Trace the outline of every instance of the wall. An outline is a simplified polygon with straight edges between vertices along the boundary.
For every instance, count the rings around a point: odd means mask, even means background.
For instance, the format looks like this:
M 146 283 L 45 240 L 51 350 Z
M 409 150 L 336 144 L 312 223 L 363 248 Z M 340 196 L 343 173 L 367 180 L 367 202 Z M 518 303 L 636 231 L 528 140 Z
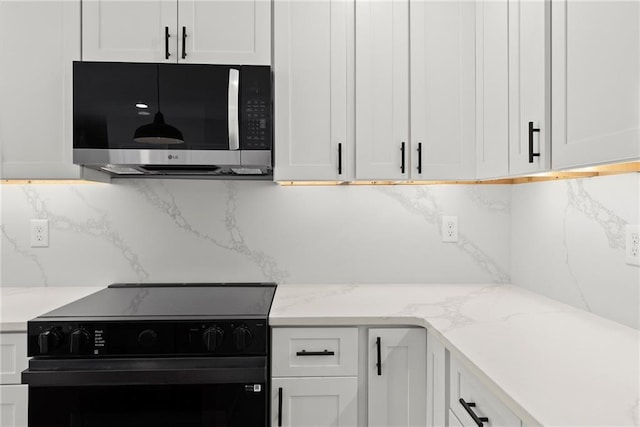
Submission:
M 510 283 L 509 264 L 510 187 L 506 186 L 376 186 L 281 187 L 272 183 L 163 180 L 117 180 L 112 184 L 36 185 L 0 185 L 2 197 L 2 286 L 56 286 L 105 285 L 113 282 L 228 281 L 274 281 L 282 283 L 487 283 Z M 30 218 L 48 218 L 50 226 L 50 248 L 29 248 L 29 222 Z M 447 214 L 459 216 L 460 242 L 442 243 L 440 237 L 440 217 Z
M 630 326 L 640 329 L 640 268 L 625 263 L 625 224 L 640 224 L 640 173 L 518 185 L 512 186 L 511 271 L 513 283 Z
M 288 283 L 512 283 L 640 329 L 640 268 L 624 264 L 624 224 L 640 224 L 640 173 L 613 176 L 506 186 L 494 185 L 281 187 L 272 183 L 162 180 L 117 180 L 112 184 L 39 185 L 0 185 L 2 216 L 0 243 L 1 286 L 101 286 L 112 282 L 227 281 L 274 281 Z M 29 221 L 32 217 L 50 219 L 50 248 L 29 248 Z M 459 215 L 460 240 L 457 244 L 440 242 L 440 216 Z

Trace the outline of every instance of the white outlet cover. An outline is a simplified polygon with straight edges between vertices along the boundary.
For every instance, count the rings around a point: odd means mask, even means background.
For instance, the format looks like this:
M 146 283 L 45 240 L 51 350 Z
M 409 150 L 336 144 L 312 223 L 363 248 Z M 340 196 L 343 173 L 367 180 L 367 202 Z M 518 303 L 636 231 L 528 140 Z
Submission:
M 443 242 L 458 242 L 458 216 L 442 216 L 442 228 L 441 233 Z
M 640 266 L 640 225 L 625 225 L 625 260 L 627 264 L 633 265 Z
M 49 247 L 49 234 L 48 219 L 32 219 L 30 222 L 30 227 L 31 231 L 30 235 L 31 247 Z

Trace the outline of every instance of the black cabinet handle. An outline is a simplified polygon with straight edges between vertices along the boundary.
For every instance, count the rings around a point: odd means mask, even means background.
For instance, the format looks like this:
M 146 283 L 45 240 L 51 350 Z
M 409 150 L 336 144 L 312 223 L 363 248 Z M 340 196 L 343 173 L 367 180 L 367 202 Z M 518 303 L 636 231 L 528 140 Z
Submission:
M 421 174 L 422 172 L 422 144 L 420 141 L 417 148 L 418 158 L 417 170 L 418 174 Z
M 329 351 L 325 349 L 324 351 L 308 351 L 304 350 L 297 352 L 296 351 L 296 356 L 332 356 L 336 354 L 332 351 Z
M 533 163 L 533 158 L 535 157 L 539 157 L 541 153 L 534 153 L 533 148 L 533 136 L 534 132 L 540 132 L 540 128 L 534 128 L 533 126 L 533 122 L 529 122 L 528 124 L 529 150 L 529 163 Z
M 376 362 L 377 370 L 377 376 L 381 376 L 382 373 L 381 368 L 381 338 L 377 337 L 376 341 L 377 349 L 377 364 Z
M 169 48 L 169 40 L 170 36 L 169 31 L 169 27 L 165 27 L 165 59 L 169 59 L 170 55 Z
M 401 163 L 401 173 L 404 174 L 405 172 L 405 142 L 402 142 L 401 145 L 401 154 L 402 158 Z
M 186 32 L 186 28 L 187 27 L 183 26 L 182 31 L 182 59 L 186 59 L 187 54 L 186 51 L 186 40 L 187 36 Z
M 282 427 L 282 411 L 283 389 L 281 386 L 278 390 L 278 427 Z
M 459 401 L 466 411 L 471 417 L 477 425 L 479 427 L 483 427 L 483 423 L 485 422 L 489 422 L 489 419 L 486 417 L 478 417 L 475 413 L 471 408 L 476 407 L 476 404 L 472 402 L 465 402 L 463 398 L 460 398 Z
M 341 175 L 342 173 L 342 143 L 338 143 L 338 174 Z

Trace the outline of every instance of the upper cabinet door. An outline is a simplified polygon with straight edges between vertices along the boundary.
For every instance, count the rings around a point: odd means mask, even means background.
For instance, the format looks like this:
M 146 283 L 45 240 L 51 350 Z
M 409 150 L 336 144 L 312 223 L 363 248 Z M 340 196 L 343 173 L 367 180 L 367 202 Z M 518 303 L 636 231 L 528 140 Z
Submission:
M 408 179 L 410 170 L 409 127 L 409 5 L 408 0 L 370 0 L 368 1 L 356 1 L 356 129 L 356 178 L 360 180 L 399 180 Z
M 161 62 L 177 62 L 178 35 L 176 30 L 177 16 L 177 5 L 175 0 L 149 0 L 133 1 L 111 0 L 82 0 L 82 60 L 87 61 Z
M 435 1 L 411 0 L 411 35 L 411 179 L 475 179 L 475 5 L 473 1 Z
M 0 107 L 0 135 L 2 166 L 0 177 L 4 179 L 52 179 L 81 178 L 81 169 L 72 163 L 72 61 L 80 59 L 80 1 L 8 1 L 0 0 Z
M 236 64 L 270 65 L 271 61 L 271 1 L 265 0 L 178 0 L 178 18 L 179 62 L 200 63 Z
M 550 42 L 550 5 L 548 0 L 509 0 L 509 79 L 510 175 L 544 171 L 550 168 Z
M 274 3 L 274 60 L 276 164 L 274 170 L 275 180 L 346 180 L 349 172 L 348 162 L 353 144 L 353 53 L 354 3 L 342 0 L 322 0 L 302 2 L 298 0 L 280 0 Z
M 584 1 L 554 0 L 552 4 L 553 64 L 552 78 L 553 96 L 553 169 L 640 158 L 640 1 Z
M 509 176 L 509 109 L 508 18 L 508 0 L 482 0 L 476 2 L 476 163 L 476 177 L 481 179 L 502 177 Z

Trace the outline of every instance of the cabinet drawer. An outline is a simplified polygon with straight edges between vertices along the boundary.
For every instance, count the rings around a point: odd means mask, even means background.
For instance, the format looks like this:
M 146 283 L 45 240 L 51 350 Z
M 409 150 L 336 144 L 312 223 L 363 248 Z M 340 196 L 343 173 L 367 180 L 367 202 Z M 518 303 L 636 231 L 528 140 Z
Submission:
M 479 417 L 486 417 L 489 421 L 483 424 L 492 427 L 521 427 L 521 420 L 496 397 L 472 374 L 457 361 L 452 356 L 450 368 L 450 408 L 462 425 L 466 427 L 475 427 L 477 424 L 467 410 L 460 401 L 461 398 L 470 406 L 470 410 Z
M 0 333 L 0 384 L 21 384 L 21 372 L 27 368 L 27 340 L 26 333 Z
M 272 336 L 272 373 L 273 377 L 288 376 L 357 376 L 357 355 L 358 335 L 357 328 L 274 328 Z

